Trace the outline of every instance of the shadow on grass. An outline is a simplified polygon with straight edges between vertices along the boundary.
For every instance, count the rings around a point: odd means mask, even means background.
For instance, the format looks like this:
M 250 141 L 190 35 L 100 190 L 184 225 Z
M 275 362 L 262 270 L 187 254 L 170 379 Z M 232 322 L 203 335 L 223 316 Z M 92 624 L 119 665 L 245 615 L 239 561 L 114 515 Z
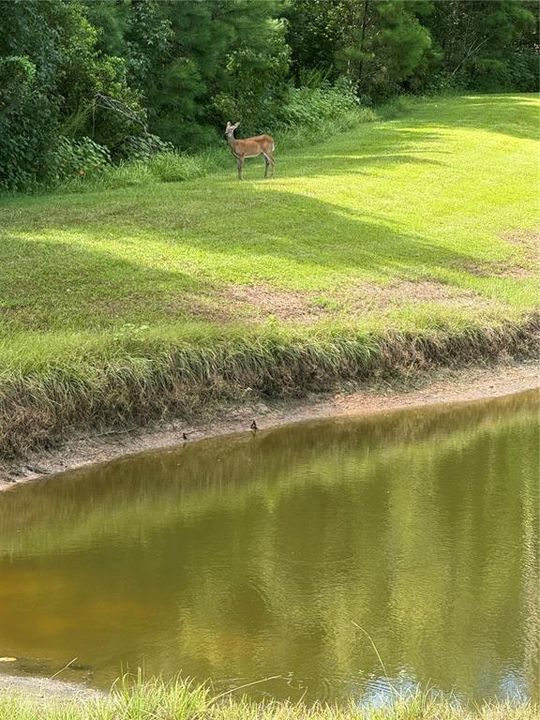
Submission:
M 205 224 L 197 215 L 194 232 L 185 229 L 183 221 L 177 229 L 169 216 L 174 215 L 176 200 L 172 194 L 165 227 L 161 227 L 164 204 L 150 212 L 148 207 L 141 208 L 135 236 L 131 214 L 121 240 L 113 236 L 108 246 L 99 245 L 103 238 L 122 227 L 121 215 L 115 213 L 115 225 L 97 209 L 83 228 L 71 225 L 67 208 L 62 226 L 47 226 L 48 239 L 21 237 L 12 229 L 0 244 L 0 264 L 3 269 L 3 293 L 0 315 L 8 327 L 48 330 L 55 327 L 102 327 L 112 323 L 194 317 L 205 319 L 198 301 L 218 305 L 223 302 L 218 290 L 232 282 L 252 284 L 276 281 L 276 267 L 283 269 L 284 286 L 303 288 L 313 276 L 321 289 L 354 283 L 366 277 L 386 279 L 438 275 L 453 267 L 464 267 L 474 256 L 437 245 L 423 236 L 406 233 L 368 212 L 358 212 L 302 195 L 278 191 L 263 194 L 247 184 L 231 190 L 228 201 L 234 209 L 234 224 Z M 202 202 L 199 212 L 207 213 Z M 27 279 L 22 289 L 20 277 Z
M 405 115 L 393 121 L 392 126 L 402 126 L 416 129 L 468 128 L 509 135 L 517 138 L 538 139 L 538 102 L 534 95 L 507 94 L 493 95 L 480 95 L 437 98 L 417 104 Z
M 363 124 L 351 132 L 358 138 L 357 150 L 351 152 L 351 133 L 336 137 L 331 141 L 332 149 L 330 154 L 322 144 L 320 154 L 316 148 L 284 156 L 283 164 L 278 161 L 278 171 L 285 176 L 322 176 L 348 173 L 362 174 L 370 167 L 390 168 L 402 164 L 445 166 L 443 158 L 451 155 L 451 151 L 440 149 L 444 139 L 440 130 L 451 128 L 469 128 L 510 135 L 517 138 L 538 139 L 538 105 L 532 96 L 498 95 L 479 96 L 439 99 L 417 105 L 404 117 L 388 122 Z M 431 158 L 421 157 L 428 152 Z M 440 108 L 439 112 L 434 113 L 434 107 Z
M 367 174 L 370 168 L 390 169 L 395 166 L 406 164 L 429 166 L 441 166 L 445 165 L 442 159 L 435 159 L 433 155 L 444 156 L 450 152 L 440 149 L 441 133 L 429 131 L 413 131 L 408 127 L 402 128 L 385 124 L 370 124 L 361 126 L 353 131 L 353 137 L 359 138 L 356 147 L 351 147 L 351 133 L 331 139 L 330 147 L 323 143 L 289 154 L 285 154 L 282 159 L 277 155 L 278 163 L 276 177 L 319 177 L 352 174 L 358 175 Z M 248 180 L 256 180 L 259 173 L 258 161 L 253 161 L 247 172 Z M 428 158 L 422 156 L 428 153 L 432 156 Z
M 137 319 L 167 315 L 182 318 L 193 316 L 197 308 L 196 297 L 208 291 L 208 284 L 178 268 L 157 268 L 131 261 L 127 251 L 124 259 L 108 251 L 91 247 L 91 242 L 99 233 L 87 232 L 81 243 L 88 241 L 88 247 L 61 239 L 60 228 L 57 241 L 22 238 L 12 235 L 3 238 L 0 244 L 0 265 L 2 269 L 2 294 L 0 300 L 0 327 L 12 331 L 20 329 L 49 330 L 55 327 L 83 329 L 102 327 L 123 319 Z
M 263 197 L 272 223 L 263 217 L 250 227 L 257 233 L 247 239 L 241 231 L 235 236 L 192 237 L 185 235 L 179 238 L 180 242 L 212 252 L 243 256 L 270 256 L 288 259 L 293 265 L 317 265 L 344 275 L 359 270 L 380 276 L 406 275 L 409 271 L 446 269 L 472 259 L 471 255 L 434 244 L 425 237 L 404 232 L 397 227 L 390 226 L 387 220 L 367 211 L 356 212 L 321 200 L 286 192 L 275 191 Z M 242 207 L 235 207 L 235 216 L 239 227 L 246 227 L 252 214 L 251 194 Z

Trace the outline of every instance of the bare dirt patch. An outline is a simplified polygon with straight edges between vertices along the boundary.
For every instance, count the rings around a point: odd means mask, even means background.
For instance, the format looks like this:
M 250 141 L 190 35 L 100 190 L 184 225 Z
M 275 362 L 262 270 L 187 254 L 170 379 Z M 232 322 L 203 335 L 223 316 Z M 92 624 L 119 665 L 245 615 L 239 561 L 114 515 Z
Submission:
M 531 275 L 532 271 L 522 265 L 510 263 L 498 263 L 494 262 L 488 263 L 476 263 L 471 261 L 461 264 L 458 268 L 478 277 L 502 277 L 513 278 L 526 277 Z
M 537 258 L 540 242 L 540 230 L 529 230 L 517 229 L 503 234 L 501 238 L 511 244 L 524 247 L 528 250 L 534 253 Z
M 313 293 L 272 288 L 263 284 L 256 284 L 248 286 L 231 286 L 224 292 L 224 298 L 227 302 L 242 306 L 252 315 L 257 318 L 264 316 L 272 315 L 283 321 L 308 322 L 316 321 L 326 314 L 326 310 L 322 307 L 318 307 L 314 302 Z
M 367 282 L 328 292 L 282 290 L 259 284 L 248 286 L 230 286 L 223 295 L 229 309 L 242 313 L 254 320 L 259 320 L 264 317 L 273 316 L 284 322 L 314 323 L 321 319 L 342 316 L 356 317 L 369 310 L 378 311 L 389 309 L 403 304 L 444 303 L 453 307 L 476 308 L 490 305 L 491 303 L 472 291 L 454 287 L 430 280 L 414 281 L 403 280 L 384 285 Z
M 517 229 L 503 234 L 502 239 L 516 248 L 511 258 L 505 261 L 492 261 L 478 262 L 472 261 L 460 262 L 456 267 L 478 277 L 497 277 L 518 278 L 529 277 L 534 274 L 540 258 L 539 251 L 540 232 L 535 230 L 521 230 Z
M 347 291 L 349 305 L 356 311 L 374 308 L 382 310 L 405 304 L 443 303 L 447 306 L 469 308 L 490 305 L 488 301 L 472 291 L 455 287 L 434 281 L 427 280 L 417 281 L 402 280 L 383 286 L 372 284 L 360 286 Z
M 54 679 L 23 676 L 13 676 L 0 674 L 0 695 L 9 697 L 20 696 L 26 699 L 43 699 L 59 701 L 86 701 L 100 698 L 102 694 L 83 685 Z

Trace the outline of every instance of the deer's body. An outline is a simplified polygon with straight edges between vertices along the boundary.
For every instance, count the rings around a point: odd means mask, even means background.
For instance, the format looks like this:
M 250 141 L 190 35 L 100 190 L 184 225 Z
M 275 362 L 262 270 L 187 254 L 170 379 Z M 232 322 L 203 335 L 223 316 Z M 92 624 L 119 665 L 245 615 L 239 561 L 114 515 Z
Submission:
M 265 162 L 265 172 L 264 177 L 268 177 L 268 168 L 271 167 L 271 176 L 273 176 L 275 161 L 273 157 L 274 143 L 272 136 L 268 135 L 260 135 L 245 139 L 239 140 L 234 137 L 234 132 L 240 123 L 232 125 L 228 122 L 226 128 L 225 133 L 229 145 L 233 154 L 237 161 L 238 171 L 238 179 L 242 180 L 242 175 L 245 159 L 263 155 Z

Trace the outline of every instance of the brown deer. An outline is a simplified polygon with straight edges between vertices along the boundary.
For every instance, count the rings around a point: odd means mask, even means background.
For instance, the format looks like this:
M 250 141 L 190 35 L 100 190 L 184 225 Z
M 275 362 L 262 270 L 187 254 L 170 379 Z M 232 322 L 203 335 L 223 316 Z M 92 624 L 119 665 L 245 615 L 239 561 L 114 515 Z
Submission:
M 274 143 L 272 136 L 268 135 L 261 135 L 245 139 L 238 140 L 234 137 L 234 133 L 240 122 L 233 124 L 227 122 L 225 133 L 229 145 L 233 154 L 237 161 L 238 171 L 238 179 L 241 181 L 245 158 L 256 157 L 263 154 L 265 162 L 265 172 L 264 177 L 267 178 L 269 165 L 271 167 L 271 177 L 273 177 L 275 162 L 273 157 Z

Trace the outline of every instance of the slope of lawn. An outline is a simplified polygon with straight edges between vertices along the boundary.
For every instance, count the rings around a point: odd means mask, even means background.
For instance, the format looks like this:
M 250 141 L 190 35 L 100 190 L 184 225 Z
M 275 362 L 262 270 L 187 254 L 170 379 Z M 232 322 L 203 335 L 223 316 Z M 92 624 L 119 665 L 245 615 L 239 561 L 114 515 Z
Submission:
M 0 417 L 20 416 L 18 435 L 32 422 L 37 430 L 26 433 L 28 444 L 47 441 L 75 422 L 122 423 L 128 416 L 142 422 L 164 409 L 183 410 L 201 400 L 200 387 L 212 385 L 214 395 L 248 388 L 276 393 L 290 376 L 289 390 L 297 389 L 308 368 L 316 381 L 305 384 L 323 388 L 327 376 L 356 376 L 372 368 L 384 338 L 398 337 L 443 342 L 450 357 L 450 339 L 475 334 L 480 348 L 482 333 L 495 333 L 504 351 L 504 328 L 513 327 L 510 350 L 538 304 L 538 270 L 534 239 L 538 220 L 538 100 L 528 95 L 491 95 L 421 101 L 398 119 L 364 124 L 318 144 L 291 151 L 276 137 L 276 179 L 263 181 L 263 162 L 251 159 L 242 184 L 236 180 L 233 158 L 228 169 L 185 183 L 158 183 L 82 193 L 0 199 Z M 18 450 L 13 421 L 3 426 L 0 418 L 0 448 Z

